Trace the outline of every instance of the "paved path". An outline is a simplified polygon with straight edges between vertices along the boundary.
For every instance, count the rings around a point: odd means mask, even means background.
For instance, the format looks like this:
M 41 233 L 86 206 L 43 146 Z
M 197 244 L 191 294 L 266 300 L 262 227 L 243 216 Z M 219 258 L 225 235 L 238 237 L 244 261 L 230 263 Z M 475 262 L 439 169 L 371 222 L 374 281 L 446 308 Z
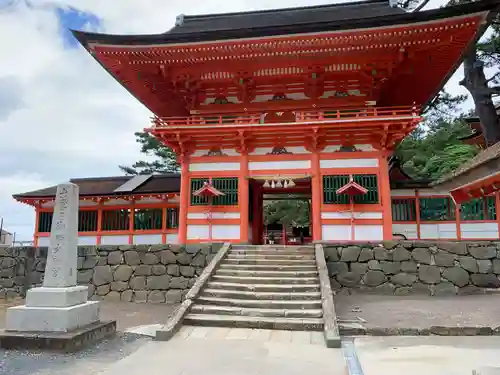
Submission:
M 109 368 L 101 375 L 162 375 L 166 373 L 170 375 L 282 375 L 300 375 L 309 374 L 320 375 L 347 375 L 345 362 L 340 349 L 327 349 L 320 333 L 239 329 L 235 328 L 183 327 L 173 339 L 167 342 L 151 342 Z
M 423 375 L 473 375 L 473 370 L 479 375 L 487 375 L 500 374 L 500 337 L 445 337 L 432 336 L 428 337 L 364 337 L 355 339 L 355 345 L 358 357 L 365 375 Z

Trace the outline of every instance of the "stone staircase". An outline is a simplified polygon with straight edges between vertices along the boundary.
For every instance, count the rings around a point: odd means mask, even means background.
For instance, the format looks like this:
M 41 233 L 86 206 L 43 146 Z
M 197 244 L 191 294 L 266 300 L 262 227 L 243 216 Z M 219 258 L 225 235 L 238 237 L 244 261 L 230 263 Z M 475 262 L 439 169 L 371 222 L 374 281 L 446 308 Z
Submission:
M 321 331 L 324 327 L 320 285 L 314 247 L 245 246 L 233 246 L 195 300 L 188 315 L 184 319 L 184 324 L 189 325 L 291 330 L 310 331 Z

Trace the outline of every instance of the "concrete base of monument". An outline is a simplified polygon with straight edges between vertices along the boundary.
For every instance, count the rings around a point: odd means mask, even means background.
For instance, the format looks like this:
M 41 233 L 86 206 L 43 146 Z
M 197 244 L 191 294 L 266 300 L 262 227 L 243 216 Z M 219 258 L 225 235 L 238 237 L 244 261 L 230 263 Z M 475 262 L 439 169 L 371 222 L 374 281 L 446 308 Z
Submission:
M 99 321 L 99 301 L 89 301 L 84 303 L 72 306 L 64 307 L 49 307 L 29 306 L 25 305 L 8 308 L 6 314 L 6 331 L 27 332 L 67 332 Z
M 57 287 L 41 287 L 33 288 L 27 291 L 26 300 L 26 307 L 68 307 L 83 304 L 88 300 L 88 286 L 74 286 L 72 287 L 63 287 L 65 288 Z
M 86 326 L 78 328 L 68 332 L 27 332 L 5 331 L 0 331 L 0 348 L 7 349 L 29 349 L 54 350 L 68 352 L 74 352 L 96 343 L 108 337 L 114 336 L 116 332 L 116 321 L 98 321 Z

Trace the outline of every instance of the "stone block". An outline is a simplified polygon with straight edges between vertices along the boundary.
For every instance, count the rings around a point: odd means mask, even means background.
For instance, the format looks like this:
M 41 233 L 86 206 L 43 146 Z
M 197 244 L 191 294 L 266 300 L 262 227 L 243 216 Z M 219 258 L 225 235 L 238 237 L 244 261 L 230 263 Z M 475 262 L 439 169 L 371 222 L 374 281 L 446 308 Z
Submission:
M 394 291 L 394 295 L 401 296 L 406 296 L 410 294 L 411 294 L 412 290 L 410 286 L 399 286 L 401 287 L 396 287 Z
M 122 263 L 123 261 L 123 255 L 122 251 L 113 251 L 108 254 L 108 258 L 107 260 L 109 265 L 117 265 Z
M 134 271 L 131 266 L 127 265 L 120 265 L 115 270 L 113 275 L 114 281 L 128 281 L 132 275 Z
M 430 265 L 431 263 L 431 251 L 427 248 L 414 248 L 412 252 L 412 256 L 414 260 L 418 263 Z
M 402 272 L 404 273 L 399 273 L 391 277 L 391 283 L 398 286 L 409 286 L 413 285 L 416 281 L 417 279 L 417 275 L 413 274 L 406 273 Z
M 86 256 L 82 266 L 83 269 L 92 269 L 97 265 L 98 261 L 98 257 L 94 255 L 89 255 L 91 256 Z
M 493 264 L 491 260 L 487 259 L 479 259 L 478 261 L 477 259 L 478 271 L 479 273 L 483 273 L 484 274 L 493 272 Z
M 195 273 L 195 269 L 193 267 L 189 266 L 180 266 L 180 272 L 182 276 L 189 277 L 194 277 Z
M 364 275 L 362 281 L 363 285 L 371 286 L 374 287 L 378 286 L 382 284 L 387 281 L 385 274 L 381 271 L 374 270 L 370 270 Z
M 327 265 L 329 275 L 332 276 L 347 272 L 348 272 L 348 266 L 346 263 L 342 262 L 328 262 Z
M 6 331 L 25 331 L 48 332 L 67 332 L 99 321 L 99 302 L 95 301 L 89 301 L 85 303 L 67 307 L 39 307 L 17 306 L 7 309 L 6 318 Z
M 77 269 L 83 269 L 83 264 L 85 257 L 81 256 L 80 255 L 77 259 Z
M 161 276 L 148 276 L 146 280 L 146 289 L 151 290 L 165 290 L 169 289 L 171 278 L 169 275 L 163 275 Z
M 110 286 L 111 291 L 116 291 L 121 292 L 127 290 L 129 287 L 129 283 L 125 281 L 115 281 L 111 283 L 111 288 Z
M 75 287 L 57 288 L 49 288 L 43 287 L 28 289 L 26 297 L 26 307 L 69 307 L 87 302 L 88 290 L 86 286 L 73 286 Z
M 99 296 L 103 296 L 107 295 L 110 291 L 110 284 L 105 284 L 107 285 L 101 285 L 96 288 L 95 293 L 95 294 Z
M 454 284 L 460 287 L 462 287 L 468 284 L 469 282 L 469 273 L 462 268 L 460 267 L 453 267 L 449 268 L 446 268 L 443 272 L 442 276 Z
M 150 303 L 165 303 L 165 292 L 158 290 L 154 290 L 149 292 L 147 301 Z
M 176 255 L 170 250 L 165 250 L 160 253 L 160 259 L 162 264 L 176 264 Z
M 204 267 L 206 264 L 206 255 L 199 253 L 193 259 L 191 263 L 192 266 L 199 267 Z
M 105 300 L 115 302 L 121 301 L 121 293 L 117 291 L 111 291 L 105 296 Z
M 438 245 L 439 248 L 448 252 L 451 253 L 459 255 L 466 255 L 467 253 L 467 247 L 466 243 L 458 242 L 440 242 Z
M 91 269 L 87 270 L 82 270 L 78 271 L 77 276 L 77 283 L 80 284 L 88 284 L 92 279 L 94 271 Z
M 496 258 L 496 251 L 497 251 L 496 247 L 492 246 L 473 246 L 469 245 L 469 254 L 473 256 L 474 258 L 479 259 L 491 259 Z
M 152 266 L 152 271 L 153 275 L 162 275 L 166 274 L 166 270 L 167 270 L 166 266 L 161 264 L 157 264 Z
M 152 266 L 150 265 L 140 265 L 136 267 L 134 272 L 134 276 L 147 276 L 152 275 Z
M 126 290 L 122 292 L 120 297 L 121 301 L 126 302 L 132 302 L 134 295 L 134 291 L 132 290 Z
M 183 291 L 184 290 L 175 289 L 171 289 L 167 291 L 165 295 L 166 299 L 166 302 L 171 304 L 175 303 L 179 303 L 182 301 Z
M 157 253 L 145 253 L 147 254 L 143 254 L 142 259 L 144 264 L 148 265 L 152 265 L 156 264 L 160 262 L 160 258 L 155 254 Z
M 362 277 L 362 275 L 352 272 L 346 272 L 339 274 L 337 277 L 337 281 L 342 285 L 348 287 L 353 287 L 358 286 L 360 281 Z
M 435 265 L 440 266 L 450 267 L 454 266 L 455 263 L 456 255 L 452 254 L 449 253 L 444 251 L 438 250 L 438 252 L 434 255 Z
M 468 256 L 460 256 L 458 260 L 462 268 L 472 273 L 477 273 L 478 271 L 478 266 L 477 261 L 475 258 Z
M 107 284 L 113 281 L 113 277 L 111 268 L 108 264 L 107 266 L 96 266 L 94 270 L 93 277 L 93 284 L 97 286 Z
M 382 270 L 382 268 L 379 261 L 377 260 L 369 260 L 367 264 L 368 264 L 368 268 L 371 270 Z
M 144 276 L 135 276 L 133 277 L 132 277 L 129 283 L 131 289 L 136 290 L 145 290 L 146 288 L 146 277 Z
M 395 286 L 391 283 L 387 282 L 373 288 L 373 291 L 376 293 L 384 294 L 385 295 L 389 294 L 393 294 L 395 290 Z
M 406 261 L 411 259 L 411 253 L 405 248 L 401 246 L 397 246 L 393 251 L 393 255 L 392 253 L 393 259 L 393 261 L 399 262 L 402 261 Z
M 373 249 L 364 247 L 365 248 L 362 248 L 358 258 L 359 263 L 360 262 L 366 262 L 370 260 L 374 259 L 374 253 Z
M 176 255 L 176 262 L 181 265 L 190 265 L 191 262 L 193 258 L 193 255 L 186 252 L 183 252 Z
M 391 274 L 395 274 L 400 272 L 401 268 L 401 264 L 400 262 L 382 261 L 380 263 L 381 270 L 385 273 L 390 275 Z
M 140 290 L 142 291 L 134 291 L 134 302 L 139 303 L 146 303 L 147 301 L 148 292 L 146 291 Z
M 441 281 L 441 273 L 439 267 L 435 266 L 425 265 L 420 265 L 418 271 L 418 275 L 420 280 L 425 283 L 430 284 L 435 284 Z
M 412 260 L 408 261 L 405 261 L 401 262 L 401 271 L 406 273 L 410 273 L 417 272 L 417 270 L 418 266 L 416 262 Z
M 340 254 L 340 260 L 344 262 L 355 262 L 357 261 L 361 251 L 361 248 L 358 246 L 348 246 L 346 247 L 341 249 Z
M 125 251 L 124 255 L 125 263 L 132 266 L 137 265 L 139 265 L 141 261 L 140 262 L 140 257 L 138 252 L 133 250 L 128 250 L 130 251 Z
M 389 250 L 383 247 L 377 247 L 375 248 L 374 249 L 374 258 L 377 260 L 388 260 L 390 259 L 390 255 Z
M 493 259 L 493 272 L 496 274 L 500 274 L 500 259 Z
M 169 264 L 167 267 L 167 274 L 168 274 L 172 276 L 180 276 L 180 269 L 179 265 L 175 264 Z
M 499 288 L 500 286 L 500 281 L 496 275 L 492 274 L 472 274 L 471 276 L 471 280 L 473 284 L 479 287 L 488 288 Z
M 188 279 L 187 279 L 183 277 L 173 277 L 170 281 L 170 288 L 175 289 L 187 289 L 188 285 Z
M 433 289 L 433 294 L 437 296 L 444 295 L 454 295 L 458 293 L 458 288 L 452 283 L 446 282 L 442 282 L 437 284 L 436 284 Z
M 331 246 L 324 246 L 324 252 L 326 261 L 339 261 L 340 259 L 338 253 L 337 247 Z

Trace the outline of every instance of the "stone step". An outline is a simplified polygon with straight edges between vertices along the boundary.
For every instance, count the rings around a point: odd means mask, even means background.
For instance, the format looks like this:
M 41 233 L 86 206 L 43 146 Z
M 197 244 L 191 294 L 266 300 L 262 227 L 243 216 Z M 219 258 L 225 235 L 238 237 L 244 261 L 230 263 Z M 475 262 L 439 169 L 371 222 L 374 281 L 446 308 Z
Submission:
M 291 250 L 310 251 L 314 251 L 314 246 L 310 245 L 245 245 L 235 244 L 231 246 L 231 249 L 240 250 L 240 249 L 249 250 Z
M 250 277 L 279 277 L 277 278 L 295 277 L 299 278 L 306 277 L 318 277 L 317 269 L 312 270 L 300 271 L 262 270 L 235 269 L 231 268 L 218 268 L 216 271 L 215 276 L 227 276 Z
M 276 292 L 280 293 L 285 292 L 291 293 L 298 292 L 307 292 L 320 291 L 320 287 L 319 284 L 246 284 L 238 283 L 222 282 L 212 281 L 207 283 L 207 288 L 212 289 L 234 290 L 243 291 L 268 292 Z
M 287 330 L 310 331 L 323 331 L 323 318 L 306 318 L 302 319 L 294 318 L 276 318 L 264 317 L 242 316 L 221 315 L 201 314 L 197 314 L 189 313 L 184 320 L 184 324 L 188 325 L 203 326 L 228 327 L 237 328 L 253 328 L 268 329 Z
M 265 255 L 283 255 L 287 254 L 298 255 L 304 254 L 305 255 L 314 255 L 315 253 L 314 249 L 250 249 L 236 248 L 238 249 L 231 248 L 228 254 L 242 254 Z
M 191 309 L 191 313 L 198 314 L 232 315 L 239 316 L 271 317 L 306 318 L 322 318 L 322 309 L 287 309 L 265 308 L 252 308 L 237 306 L 220 306 L 214 305 L 194 304 Z
M 315 255 L 311 254 L 284 254 L 280 255 L 274 254 L 248 254 L 244 253 L 240 254 L 234 253 L 229 253 L 226 260 L 256 260 L 254 261 L 263 260 L 281 260 L 285 261 L 292 260 L 304 260 L 315 261 Z
M 219 269 L 249 270 L 256 271 L 265 271 L 263 270 L 272 271 L 317 271 L 317 268 L 315 264 L 313 265 L 306 264 L 306 265 L 301 264 L 293 265 L 259 264 L 228 264 L 223 261 L 219 266 Z
M 221 282 L 225 282 L 245 284 L 318 284 L 320 279 L 316 276 L 312 277 L 264 277 L 242 276 L 236 276 L 222 275 L 216 274 L 211 277 L 213 281 Z
M 321 294 L 319 291 L 303 292 L 263 292 L 245 291 L 233 290 L 217 289 L 207 288 L 202 291 L 202 296 L 208 296 L 222 298 L 248 299 L 271 300 L 315 300 L 321 298 Z
M 260 300 L 244 299 L 222 298 L 202 295 L 197 297 L 196 304 L 202 304 L 224 306 L 231 306 L 251 308 L 265 308 L 288 309 L 322 309 L 322 304 L 321 300 Z
M 229 264 L 252 265 L 311 265 L 316 266 L 316 262 L 313 258 L 308 260 L 306 259 L 295 260 L 291 259 L 265 259 L 253 258 L 255 259 L 250 258 L 246 259 L 247 258 L 238 258 L 228 257 L 223 260 L 222 264 Z

